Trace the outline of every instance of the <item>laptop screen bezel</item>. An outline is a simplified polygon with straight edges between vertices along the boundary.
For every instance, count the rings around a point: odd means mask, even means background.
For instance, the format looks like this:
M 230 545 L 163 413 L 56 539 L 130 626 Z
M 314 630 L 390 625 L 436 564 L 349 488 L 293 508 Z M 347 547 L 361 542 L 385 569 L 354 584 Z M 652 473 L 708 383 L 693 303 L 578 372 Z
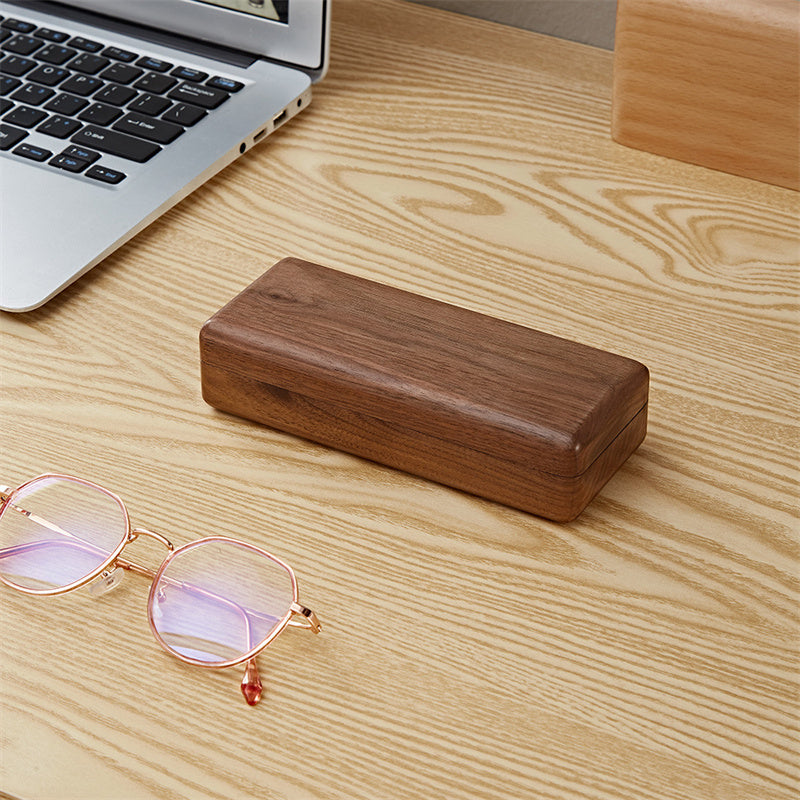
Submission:
M 328 47 L 326 41 L 329 0 L 290 0 L 288 24 L 278 21 L 196 0 L 76 0 L 57 0 L 63 5 L 71 6 L 182 35 L 313 70 L 325 70 Z

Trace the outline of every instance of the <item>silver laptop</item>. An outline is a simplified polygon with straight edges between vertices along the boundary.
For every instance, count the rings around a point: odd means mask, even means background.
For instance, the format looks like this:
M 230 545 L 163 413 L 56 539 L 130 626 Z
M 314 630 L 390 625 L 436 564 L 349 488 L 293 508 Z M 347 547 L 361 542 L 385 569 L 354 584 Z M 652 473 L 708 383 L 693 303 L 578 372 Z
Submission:
M 310 104 L 312 83 L 323 77 L 328 63 L 330 0 L 62 0 L 58 2 L 0 1 L 0 297 L 0 309 L 25 312 L 43 304 L 242 153 L 252 147 Z

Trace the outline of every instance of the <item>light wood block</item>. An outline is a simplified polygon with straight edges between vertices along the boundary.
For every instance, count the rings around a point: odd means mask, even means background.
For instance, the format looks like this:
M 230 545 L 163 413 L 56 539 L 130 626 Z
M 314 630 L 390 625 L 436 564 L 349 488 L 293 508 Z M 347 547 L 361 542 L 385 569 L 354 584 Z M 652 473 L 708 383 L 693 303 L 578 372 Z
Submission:
M 612 135 L 616 141 L 635 148 L 789 188 L 800 190 L 800 3 L 793 0 L 619 0 L 615 46 Z
M 0 587 L 0 792 L 22 800 L 750 800 L 797 800 L 799 768 L 797 405 L 798 192 L 622 147 L 610 139 L 612 53 L 396 0 L 339 0 L 333 7 L 332 66 L 308 109 L 195 192 L 47 305 L 25 315 L 0 315 L 0 483 L 14 484 L 48 468 L 87 476 L 121 494 L 136 524 L 159 531 L 178 545 L 210 533 L 246 539 L 285 559 L 297 573 L 302 600 L 321 617 L 323 633 L 286 632 L 259 660 L 266 693 L 255 709 L 241 699 L 239 670 L 207 671 L 176 661 L 155 645 L 146 620 L 147 579 L 132 574 L 109 595 L 33 599 Z M 289 254 L 639 360 L 651 369 L 648 437 L 574 523 L 557 524 L 213 410 L 201 398 L 198 334 L 204 321 L 273 263 Z M 164 547 L 140 538 L 129 555 L 149 567 L 161 563 Z

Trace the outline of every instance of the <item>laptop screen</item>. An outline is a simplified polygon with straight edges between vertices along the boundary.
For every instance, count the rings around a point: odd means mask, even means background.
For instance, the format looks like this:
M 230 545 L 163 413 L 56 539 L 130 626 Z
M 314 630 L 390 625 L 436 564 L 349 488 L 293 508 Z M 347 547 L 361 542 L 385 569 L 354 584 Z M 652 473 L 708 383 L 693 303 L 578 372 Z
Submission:
M 284 23 L 288 23 L 288 12 L 289 0 L 201 0 L 201 1 L 233 10 L 258 16 Z

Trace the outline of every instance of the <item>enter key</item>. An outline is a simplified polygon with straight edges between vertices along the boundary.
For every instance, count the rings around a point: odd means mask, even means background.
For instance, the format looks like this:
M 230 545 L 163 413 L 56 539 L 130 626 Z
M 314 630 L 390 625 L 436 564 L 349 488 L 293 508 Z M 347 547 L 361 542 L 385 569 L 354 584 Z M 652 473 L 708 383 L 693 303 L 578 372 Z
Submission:
M 168 144 L 175 140 L 184 132 L 183 128 L 175 124 L 156 119 L 145 115 L 134 113 L 129 113 L 113 125 L 113 129 L 161 144 Z

